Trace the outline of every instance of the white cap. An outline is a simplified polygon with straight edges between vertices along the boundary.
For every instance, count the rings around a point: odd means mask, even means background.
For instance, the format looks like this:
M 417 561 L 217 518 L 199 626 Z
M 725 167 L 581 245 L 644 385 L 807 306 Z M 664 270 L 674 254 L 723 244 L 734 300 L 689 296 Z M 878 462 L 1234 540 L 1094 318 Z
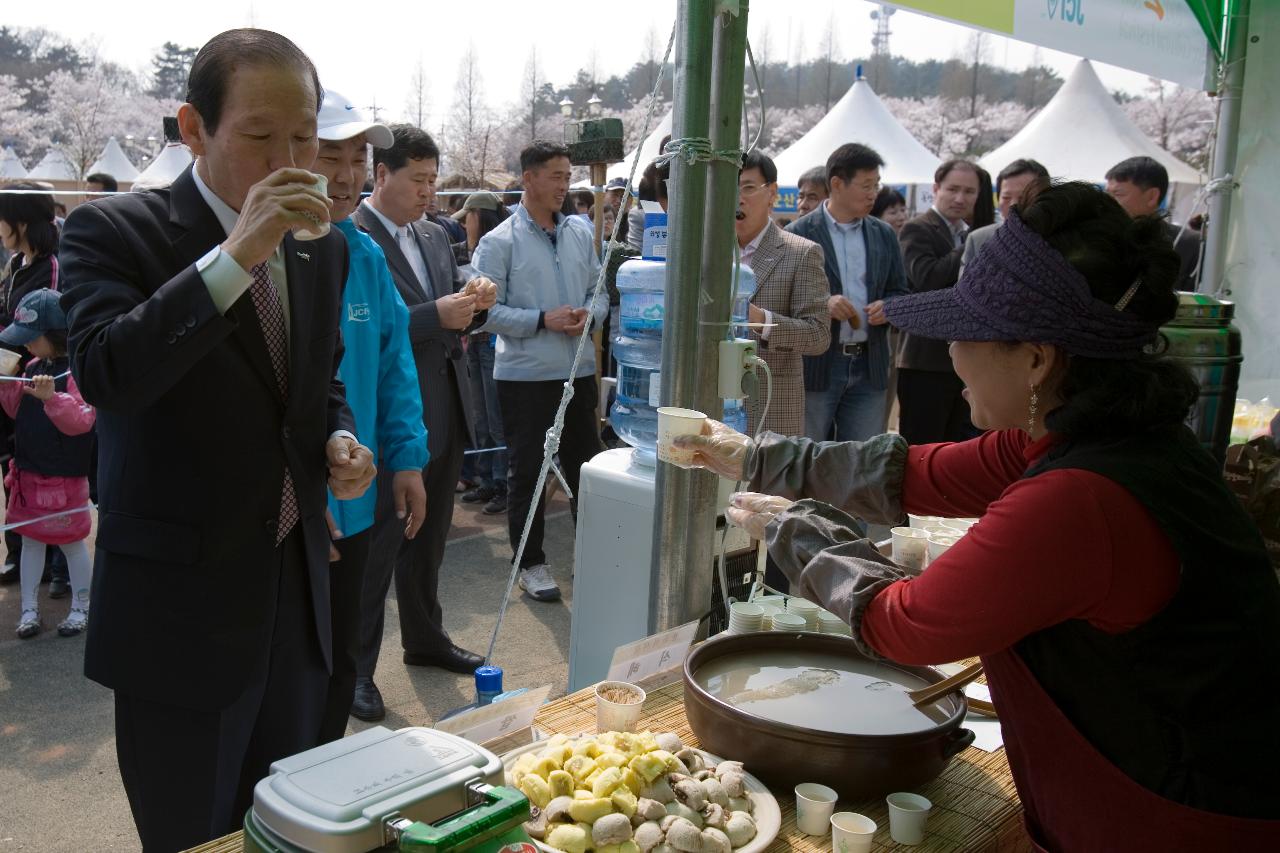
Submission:
M 364 132 L 369 143 L 378 148 L 390 148 L 394 141 L 392 133 L 386 125 L 380 123 L 367 121 L 356 107 L 347 98 L 332 90 L 326 88 L 317 120 L 318 136 L 321 140 L 334 141 L 347 140 Z

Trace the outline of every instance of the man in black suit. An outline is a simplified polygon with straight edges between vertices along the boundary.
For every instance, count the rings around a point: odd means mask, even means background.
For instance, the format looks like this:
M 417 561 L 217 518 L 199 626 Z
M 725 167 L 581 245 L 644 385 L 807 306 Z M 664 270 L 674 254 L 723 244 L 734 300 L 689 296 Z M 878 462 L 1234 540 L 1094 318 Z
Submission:
M 85 399 L 98 409 L 101 499 L 85 675 L 115 690 L 116 740 L 121 776 L 145 851 L 170 851 L 198 844 L 235 829 L 272 761 L 315 746 L 331 660 L 328 588 L 330 539 L 325 520 L 326 481 L 338 497 L 360 495 L 373 479 L 372 453 L 353 439 L 354 424 L 336 374 L 342 351 L 337 325 L 347 265 L 346 241 L 337 233 L 301 243 L 289 232 L 328 221 L 329 204 L 306 169 L 317 155 L 316 116 L 321 89 L 312 62 L 283 35 L 251 29 L 222 32 L 202 48 L 193 62 L 179 127 L 198 160 L 167 189 L 99 200 L 78 206 L 66 224 L 60 249 L 74 373 Z
M 423 219 L 434 195 L 440 152 L 429 135 L 414 125 L 392 125 L 393 146 L 374 150 L 374 193 L 352 214 L 358 227 L 367 232 L 384 251 L 395 284 L 409 311 L 409 335 L 418 374 L 430 456 L 424 475 L 427 499 L 426 521 L 415 539 L 405 540 L 402 520 L 395 517 L 393 497 L 380 480 L 372 543 L 362 598 L 362 633 L 352 714 L 362 720 L 378 720 L 385 714 L 382 698 L 373 680 L 382 639 L 387 591 L 394 573 L 405 664 L 435 667 L 470 675 L 484 658 L 455 645 L 444 628 L 438 593 L 439 572 L 452 519 L 455 487 L 460 475 L 466 438 L 472 433 L 468 367 L 463 355 L 463 337 L 484 319 L 496 296 L 496 287 L 482 278 L 465 283 L 443 228 Z
M 949 160 L 940 165 L 935 174 L 934 202 L 929 211 L 906 222 L 899 236 L 909 287 L 913 293 L 949 288 L 958 280 L 968 220 L 972 218 L 980 184 L 976 165 L 964 160 Z M 978 434 L 970 420 L 968 404 L 962 396 L 963 384 L 954 371 L 946 342 L 906 335 L 899 355 L 897 393 L 900 407 L 899 432 L 912 444 L 965 440 Z
M 1184 228 L 1172 222 L 1165 207 L 1169 184 L 1168 172 L 1162 164 L 1148 156 L 1135 156 L 1122 161 L 1111 168 L 1105 175 L 1106 191 L 1115 198 L 1131 217 L 1148 216 L 1164 217 L 1165 234 L 1180 258 L 1180 269 L 1175 288 L 1181 291 L 1194 291 L 1198 289 L 1201 242 L 1200 234 L 1191 228 Z

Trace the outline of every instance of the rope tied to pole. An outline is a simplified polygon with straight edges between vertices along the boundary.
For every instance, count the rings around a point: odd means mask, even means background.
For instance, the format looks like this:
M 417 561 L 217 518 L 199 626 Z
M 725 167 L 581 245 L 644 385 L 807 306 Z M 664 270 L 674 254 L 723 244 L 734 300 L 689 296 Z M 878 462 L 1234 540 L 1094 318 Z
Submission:
M 668 164 L 677 158 L 683 159 L 688 167 L 700 162 L 724 162 L 740 167 L 742 155 L 741 149 L 713 149 L 710 139 L 703 137 L 688 137 L 670 140 L 664 148 L 664 153 L 654 161 L 660 167 Z

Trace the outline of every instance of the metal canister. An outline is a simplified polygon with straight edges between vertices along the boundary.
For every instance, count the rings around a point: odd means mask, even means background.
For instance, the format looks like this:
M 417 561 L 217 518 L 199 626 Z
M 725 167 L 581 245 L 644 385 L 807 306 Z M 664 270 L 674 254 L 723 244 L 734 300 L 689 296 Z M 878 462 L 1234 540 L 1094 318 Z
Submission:
M 1164 354 L 1188 367 L 1200 385 L 1200 396 L 1187 422 L 1200 441 L 1220 462 L 1224 462 L 1231 430 L 1243 356 L 1241 334 L 1232 322 L 1236 304 L 1203 293 L 1180 292 L 1178 309 L 1174 319 L 1161 329 L 1161 345 Z

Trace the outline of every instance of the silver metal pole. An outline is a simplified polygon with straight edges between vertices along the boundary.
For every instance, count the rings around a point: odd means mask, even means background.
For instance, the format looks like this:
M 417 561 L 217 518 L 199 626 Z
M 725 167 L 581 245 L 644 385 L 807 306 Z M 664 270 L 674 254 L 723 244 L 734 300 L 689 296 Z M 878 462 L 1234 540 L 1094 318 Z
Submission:
M 1223 69 L 1220 85 L 1216 139 L 1213 150 L 1212 179 L 1217 182 L 1232 175 L 1231 185 L 1209 195 L 1204 267 L 1199 290 L 1220 295 L 1229 293 L 1229 284 L 1225 279 L 1228 244 L 1228 229 L 1232 198 L 1239 186 L 1236 161 L 1247 49 L 1250 0 L 1236 0 L 1227 4 L 1227 21 L 1224 30 Z
M 697 619 L 709 609 L 710 589 L 708 581 L 715 524 L 716 476 L 708 472 L 681 469 L 659 461 L 656 478 L 656 505 L 649 619 L 650 634 Z M 703 161 L 690 164 L 683 157 L 673 159 L 670 172 L 668 246 L 664 303 L 661 404 L 694 408 L 706 397 L 698 392 L 700 354 L 712 351 L 700 341 L 699 317 L 702 225 L 705 213 L 707 164 Z M 682 0 L 678 3 L 674 89 L 673 139 L 706 138 L 709 134 L 709 100 L 714 0 Z M 708 338 L 712 349 L 716 340 Z

